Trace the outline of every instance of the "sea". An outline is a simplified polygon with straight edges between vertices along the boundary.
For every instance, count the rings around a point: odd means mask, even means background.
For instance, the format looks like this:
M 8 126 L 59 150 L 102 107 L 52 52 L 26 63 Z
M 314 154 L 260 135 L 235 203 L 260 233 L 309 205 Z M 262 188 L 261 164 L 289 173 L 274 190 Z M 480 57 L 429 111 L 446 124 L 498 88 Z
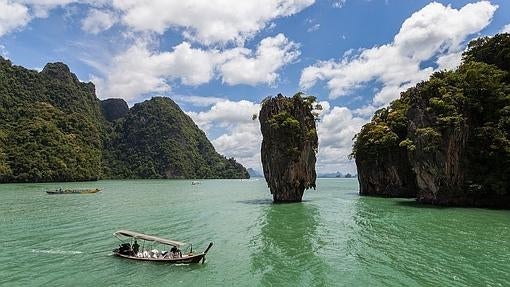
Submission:
M 125 180 L 78 183 L 0 184 L 0 286 L 510 286 L 510 211 L 472 208 L 447 208 L 416 204 L 414 200 L 360 197 L 357 179 L 317 179 L 317 190 L 307 190 L 301 203 L 273 204 L 271 195 L 263 178 L 246 180 L 202 180 L 194 186 L 191 180 Z M 204 250 L 210 242 L 214 243 L 203 264 L 179 265 L 132 261 L 112 256 L 112 250 L 122 242 L 112 234 L 121 228 L 190 243 L 195 252 Z M 45 191 L 59 188 L 100 188 L 101 192 L 94 194 L 47 195 Z M 165 246 L 145 242 L 142 248 L 164 250 Z

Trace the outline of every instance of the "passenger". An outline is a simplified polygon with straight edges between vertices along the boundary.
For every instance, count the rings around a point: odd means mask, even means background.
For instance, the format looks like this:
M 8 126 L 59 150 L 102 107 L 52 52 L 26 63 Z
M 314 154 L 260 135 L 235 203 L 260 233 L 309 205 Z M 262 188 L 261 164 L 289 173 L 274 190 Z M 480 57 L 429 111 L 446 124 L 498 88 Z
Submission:
M 137 255 L 139 251 L 139 243 L 138 245 L 137 240 L 135 240 L 133 245 L 133 249 L 132 247 L 134 255 Z
M 182 257 L 182 254 L 180 250 L 175 246 L 173 246 L 171 250 L 172 256 L 174 258 L 178 258 Z

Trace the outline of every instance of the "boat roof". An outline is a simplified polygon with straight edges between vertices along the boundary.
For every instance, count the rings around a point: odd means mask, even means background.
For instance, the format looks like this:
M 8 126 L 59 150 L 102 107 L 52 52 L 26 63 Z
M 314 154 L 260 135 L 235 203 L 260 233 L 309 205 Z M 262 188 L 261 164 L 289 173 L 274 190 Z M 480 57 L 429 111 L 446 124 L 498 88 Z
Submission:
M 132 231 L 126 230 L 119 230 L 112 235 L 117 236 L 121 236 L 132 237 L 138 239 L 149 241 L 157 242 L 162 244 L 169 245 L 177 247 L 180 247 L 187 244 L 185 243 L 173 240 L 166 239 L 158 237 Z

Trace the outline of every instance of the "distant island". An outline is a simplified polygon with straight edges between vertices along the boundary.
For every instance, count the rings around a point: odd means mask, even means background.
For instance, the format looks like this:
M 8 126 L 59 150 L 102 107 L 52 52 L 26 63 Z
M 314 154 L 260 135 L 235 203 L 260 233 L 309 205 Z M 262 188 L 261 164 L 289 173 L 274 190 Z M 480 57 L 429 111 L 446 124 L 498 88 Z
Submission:
M 0 57 L 0 172 L 0 183 L 24 182 L 87 181 L 102 179 L 156 178 L 249 178 L 249 174 L 242 165 L 217 153 L 203 131 L 169 98 L 157 97 L 135 105 L 130 109 L 123 99 L 109 99 L 101 102 L 95 95 L 95 86 L 91 83 L 81 83 L 64 63 L 50 63 L 40 72 L 13 65 L 10 61 Z
M 344 174 L 338 171 L 339 172 L 333 173 L 320 173 L 316 176 L 319 178 L 355 178 L 358 176 L 355 174 L 353 175 L 349 173 Z
M 473 206 L 510 208 L 510 34 L 500 34 L 493 37 L 485 37 L 472 41 L 463 55 L 463 62 L 455 71 L 441 71 L 434 74 L 429 79 L 402 93 L 400 98 L 391 103 L 389 107 L 378 110 L 370 123 L 366 124 L 356 138 L 353 151 L 358 171 L 361 195 L 416 198 L 420 202 L 441 205 Z
M 263 177 L 263 175 L 259 172 L 256 170 L 252 168 L 248 168 L 247 170 L 248 174 L 249 172 L 250 178 L 257 177 Z

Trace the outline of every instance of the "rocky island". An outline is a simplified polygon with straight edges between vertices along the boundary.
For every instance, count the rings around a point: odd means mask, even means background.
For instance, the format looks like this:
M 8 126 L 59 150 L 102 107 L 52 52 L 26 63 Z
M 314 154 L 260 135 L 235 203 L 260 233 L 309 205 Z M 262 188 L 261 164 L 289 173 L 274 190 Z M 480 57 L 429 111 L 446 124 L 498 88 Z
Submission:
M 217 153 L 203 131 L 170 98 L 155 98 L 135 105 L 130 109 L 123 99 L 110 99 L 101 101 L 96 97 L 94 84 L 80 82 L 64 63 L 50 63 L 40 72 L 13 65 L 9 60 L 0 57 L 0 140 L 0 183 L 24 182 L 85 181 L 113 178 L 117 179 L 138 178 L 249 178 L 246 169 L 232 158 L 228 159 Z
M 415 197 L 420 202 L 441 205 L 490 207 L 510 208 L 510 34 L 500 34 L 491 38 L 485 37 L 471 42 L 463 56 L 462 64 L 455 71 L 443 71 L 433 74 L 429 79 L 402 93 L 400 98 L 391 103 L 389 107 L 377 111 L 370 122 L 364 126 L 355 141 L 353 151 L 358 171 L 361 195 L 368 195 L 398 197 Z
M 266 98 L 262 103 L 259 119 L 263 138 L 261 150 L 261 154 L 264 176 L 272 194 L 274 202 L 297 202 L 301 201 L 305 189 L 315 188 L 316 173 L 315 168 L 318 140 L 314 116 L 312 112 L 315 97 L 305 97 L 301 92 L 289 98 L 279 94 L 275 97 Z

